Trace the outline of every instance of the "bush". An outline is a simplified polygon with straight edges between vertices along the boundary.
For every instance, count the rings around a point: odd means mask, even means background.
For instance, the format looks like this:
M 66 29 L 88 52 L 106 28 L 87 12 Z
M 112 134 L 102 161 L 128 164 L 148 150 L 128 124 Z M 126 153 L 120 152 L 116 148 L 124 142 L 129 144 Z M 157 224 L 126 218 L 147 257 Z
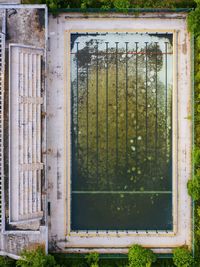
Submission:
M 190 267 L 194 264 L 194 260 L 190 251 L 186 248 L 176 248 L 175 250 L 174 248 L 173 255 L 173 259 L 175 266 L 180 267 Z
M 99 259 L 99 254 L 95 252 L 91 253 L 85 256 L 85 258 L 87 262 L 90 267 L 99 267 L 99 263 L 98 265 Z
M 156 261 L 156 256 L 151 250 L 147 249 L 144 248 L 139 245 L 133 245 L 129 250 L 128 255 L 129 267 L 151 267 L 152 263 Z
M 196 2 L 194 2 L 194 0 L 160 0 L 135 0 L 137 1 L 129 0 L 22 0 L 23 5 L 24 4 L 34 4 L 36 3 L 47 4 L 48 6 L 51 10 L 55 8 L 80 8 L 84 9 L 91 8 L 100 8 L 104 10 L 111 8 L 115 8 L 120 11 L 127 11 L 128 8 L 182 8 L 186 8 L 190 7 L 191 8 L 196 6 Z M 195 11 L 194 16 L 196 19 L 196 13 Z M 191 16 L 191 20 L 193 21 L 193 19 Z M 192 22 L 191 25 L 192 27 Z
M 45 248 L 39 247 L 37 249 L 31 250 L 26 250 L 21 254 L 22 258 L 17 261 L 17 266 L 22 267 L 59 267 L 56 263 L 56 262 L 53 256 L 51 255 L 46 255 L 44 249 Z
M 15 260 L 12 259 L 7 257 L 1 257 L 0 255 L 0 267 L 10 267 L 15 266 Z
M 188 192 L 190 196 L 191 196 L 194 201 L 195 199 L 195 201 L 200 199 L 200 149 L 195 148 L 194 152 L 193 153 L 193 159 L 195 168 L 195 172 L 194 177 L 190 180 L 189 180 L 187 185 L 188 189 Z
M 198 26 L 200 22 L 200 7 L 196 8 L 194 11 L 190 12 L 190 13 L 188 17 L 188 23 L 189 31 L 193 33 L 195 36 L 199 35 L 200 31 Z
M 200 199 L 200 177 L 198 176 L 194 176 L 193 179 L 189 180 L 187 186 L 188 190 L 188 194 L 192 197 L 193 201 L 194 199 L 195 201 Z
M 128 0 L 116 0 L 112 3 L 114 3 L 114 7 L 119 10 L 124 11 L 128 10 L 128 9 L 130 6 L 130 1 Z

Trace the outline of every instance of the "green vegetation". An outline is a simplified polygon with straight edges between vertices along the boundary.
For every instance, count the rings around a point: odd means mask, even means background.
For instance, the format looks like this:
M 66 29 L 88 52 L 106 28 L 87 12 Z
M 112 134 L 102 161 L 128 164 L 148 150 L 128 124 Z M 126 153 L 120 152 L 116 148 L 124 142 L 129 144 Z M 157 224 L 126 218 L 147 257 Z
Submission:
M 194 208 L 195 206 L 194 212 L 195 216 L 194 217 L 194 232 L 195 258 L 197 262 L 198 267 L 200 263 L 200 100 L 200 55 L 199 57 L 200 51 L 200 31 L 199 27 L 200 19 L 200 0 L 195 0 L 197 5 L 196 9 L 189 14 L 188 19 L 188 27 L 189 31 L 193 33 L 195 42 L 194 53 L 195 64 L 194 69 L 194 83 L 195 87 L 194 92 L 194 136 L 195 148 L 193 154 L 194 175 L 188 183 L 188 192 L 192 197 L 194 201 Z
M 174 267 L 172 259 L 160 259 L 156 260 L 156 257 L 151 250 L 143 248 L 137 245 L 134 245 L 130 248 L 128 257 L 127 259 L 127 255 L 123 255 L 123 257 L 116 258 L 102 257 L 96 252 L 90 253 L 84 256 L 83 254 L 71 254 L 71 256 L 64 254 L 45 255 L 44 249 L 40 247 L 36 248 L 35 250 L 25 251 L 22 254 L 22 259 L 16 261 L 11 259 L 7 257 L 0 257 L 0 267 L 14 267 L 18 266 L 23 267 L 56 267 L 60 266 L 61 267 L 140 267 Z M 139 258 L 137 261 L 137 257 Z
M 99 267 L 99 263 L 98 265 L 99 259 L 99 254 L 95 252 L 91 253 L 85 256 L 87 262 L 89 266 L 90 267 Z
M 188 25 L 189 31 L 193 33 L 195 37 L 198 37 L 200 33 L 200 27 L 199 29 L 200 19 L 200 2 L 199 0 L 195 0 L 195 1 L 197 5 L 197 6 L 194 11 L 191 11 L 188 17 Z
M 200 149 L 198 148 L 196 148 L 193 153 L 194 169 L 195 171 L 193 179 L 190 179 L 188 182 L 188 191 L 189 195 L 194 199 L 192 200 L 199 200 L 200 198 Z
M 83 254 L 68 254 L 70 255 L 62 254 L 54 254 L 54 256 L 58 264 L 62 267 L 90 267 L 92 263 L 93 264 L 96 263 L 96 266 L 103 267 L 127 267 L 128 263 L 127 255 L 120 256 L 116 258 L 110 255 L 111 256 L 104 255 L 100 255 L 97 253 L 90 253 L 85 255 Z M 156 267 L 160 267 L 163 265 L 157 265 L 159 266 L 154 266 Z
M 128 254 L 129 266 L 130 267 L 151 267 L 153 262 L 157 261 L 156 260 L 156 256 L 151 250 L 147 249 L 144 248 L 139 245 L 133 245 L 129 250 Z
M 197 6 L 194 0 L 138 0 L 22 0 L 22 3 L 27 4 L 37 4 L 35 3 L 47 4 L 50 9 L 65 8 L 80 8 L 84 10 L 88 8 L 99 8 L 103 10 L 113 9 L 114 8 L 118 11 L 127 11 L 128 8 L 189 8 Z
M 59 267 L 56 263 L 56 262 L 53 256 L 51 255 L 46 255 L 43 247 L 38 247 L 38 248 L 31 250 L 26 250 L 21 254 L 22 258 L 18 260 L 16 266 L 21 267 Z
M 11 259 L 7 257 L 0 257 L 0 267 L 14 267 L 15 265 L 15 260 Z
M 189 267 L 193 266 L 194 260 L 190 251 L 186 248 L 175 248 L 173 254 L 173 258 L 175 266 L 180 267 Z

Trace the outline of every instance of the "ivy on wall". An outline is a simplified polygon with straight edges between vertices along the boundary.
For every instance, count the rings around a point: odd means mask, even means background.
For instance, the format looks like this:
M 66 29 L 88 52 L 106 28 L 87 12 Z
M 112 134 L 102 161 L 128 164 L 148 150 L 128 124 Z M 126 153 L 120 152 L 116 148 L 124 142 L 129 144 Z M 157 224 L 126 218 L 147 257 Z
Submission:
M 194 174 L 192 178 L 188 183 L 188 192 L 194 200 L 195 205 L 194 214 L 195 212 L 194 221 L 194 234 L 195 256 L 198 267 L 200 263 L 200 26 L 199 28 L 200 22 L 200 0 L 195 0 L 196 4 L 196 9 L 191 12 L 188 17 L 188 30 L 193 34 L 194 38 L 194 64 L 195 62 L 194 69 L 194 138 L 195 148 L 193 152 L 193 156 Z

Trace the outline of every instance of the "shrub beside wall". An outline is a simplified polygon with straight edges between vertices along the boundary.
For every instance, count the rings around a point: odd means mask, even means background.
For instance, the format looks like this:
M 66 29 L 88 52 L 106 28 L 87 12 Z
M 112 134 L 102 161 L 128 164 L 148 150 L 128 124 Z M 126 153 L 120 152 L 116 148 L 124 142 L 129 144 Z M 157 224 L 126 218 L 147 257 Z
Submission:
M 188 249 L 183 247 L 184 248 L 178 248 L 174 249 L 173 254 L 173 259 L 175 266 L 180 267 L 189 267 L 193 266 L 194 262 L 194 261 L 193 257 L 191 253 Z
M 194 226 L 195 236 L 194 240 L 195 250 L 194 249 L 195 254 L 195 258 L 197 262 L 197 266 L 200 266 L 200 26 L 199 28 L 200 22 L 200 0 L 195 0 L 197 5 L 196 9 L 189 14 L 188 19 L 188 28 L 190 32 L 194 34 L 194 58 L 195 62 L 194 71 L 194 86 L 195 84 L 194 93 L 194 134 L 195 148 L 193 152 L 194 175 L 188 183 L 188 192 L 194 200 L 195 209 L 194 211 L 195 215 L 193 219 L 194 221 Z
M 22 0 L 22 3 L 27 4 L 37 4 L 35 3 L 47 4 L 49 8 L 53 9 L 60 8 L 82 8 L 83 10 L 89 8 L 99 8 L 103 10 L 106 10 L 114 8 L 117 10 L 120 10 L 125 11 L 129 8 L 186 8 L 195 7 L 196 5 L 195 1 L 193 0 L 138 0 Z

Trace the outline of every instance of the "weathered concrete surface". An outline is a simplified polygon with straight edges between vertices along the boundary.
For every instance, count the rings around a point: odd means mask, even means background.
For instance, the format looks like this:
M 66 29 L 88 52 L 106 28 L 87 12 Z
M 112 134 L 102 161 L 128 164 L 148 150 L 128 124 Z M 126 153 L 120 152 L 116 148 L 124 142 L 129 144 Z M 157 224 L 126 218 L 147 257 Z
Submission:
M 0 4 L 19 4 L 22 2 L 19 0 L 0 0 Z
M 49 22 L 48 78 L 47 101 L 47 137 L 48 145 L 47 166 L 48 188 L 48 197 L 50 204 L 49 229 L 49 245 L 52 251 L 73 252 L 87 252 L 95 249 L 101 252 L 120 252 L 125 253 L 131 244 L 136 243 L 153 248 L 158 252 L 166 253 L 171 252 L 171 248 L 178 246 L 185 245 L 191 246 L 191 200 L 187 193 L 187 182 L 191 174 L 192 125 L 191 120 L 185 119 L 192 115 L 191 83 L 190 68 L 191 64 L 190 45 L 190 37 L 187 31 L 186 18 L 186 14 L 182 13 L 177 14 L 157 13 L 142 14 L 135 16 L 130 14 L 126 15 L 122 14 L 77 14 L 60 14 L 55 18 L 50 15 Z M 78 32 L 83 31 L 95 30 L 116 31 L 125 30 L 146 31 L 153 30 L 158 31 L 173 31 L 177 37 L 175 45 L 176 54 L 174 61 L 173 125 L 174 132 L 173 137 L 173 164 L 174 168 L 173 187 L 173 201 L 174 231 L 169 233 L 143 232 L 138 233 L 134 232 L 124 233 L 88 232 L 70 233 L 66 231 L 70 228 L 70 215 L 69 211 L 70 205 L 70 118 L 70 68 L 69 63 L 70 59 L 66 56 L 69 51 L 69 40 L 66 33 L 70 31 Z
M 22 8 L 20 9 L 7 9 L 7 44 L 11 43 L 15 43 L 34 46 L 42 48 L 46 47 L 45 46 L 45 9 L 29 8 L 31 9 Z
M 46 93 L 45 88 L 45 62 L 46 58 L 45 53 L 46 49 L 47 25 L 47 8 L 43 5 L 37 5 L 33 7 L 31 5 L 27 6 L 17 5 L 2 5 L 0 8 L 1 13 L 6 12 L 6 61 L 5 72 L 7 75 L 5 76 L 4 111 L 4 159 L 5 163 L 4 172 L 5 197 L 4 201 L 5 207 L 5 216 L 4 225 L 2 226 L 0 239 L 2 253 L 19 254 L 23 248 L 32 246 L 34 244 L 46 244 L 46 237 L 47 229 L 45 225 L 46 223 L 46 183 L 45 168 L 43 169 L 41 178 L 39 179 L 42 186 L 42 202 L 43 218 L 39 221 L 26 222 L 19 224 L 9 224 L 9 175 L 8 171 L 10 162 L 9 161 L 9 118 L 8 114 L 9 108 L 9 66 L 8 62 L 9 50 L 9 45 L 13 43 L 23 45 L 29 45 L 43 49 L 44 55 L 42 62 L 42 76 L 41 74 L 42 90 L 41 92 L 45 100 Z M 42 118 L 42 148 L 41 153 L 43 162 L 45 162 L 45 153 L 46 141 L 46 130 L 45 126 L 46 120 L 44 115 Z M 45 114 L 45 105 L 42 106 L 42 114 Z
M 3 251 L 12 254 L 20 255 L 21 251 L 25 249 L 31 249 L 40 245 L 41 247 L 41 245 L 45 247 L 46 246 L 45 242 L 46 238 L 46 227 L 41 227 L 36 231 L 8 231 L 2 236 L 4 245 L 1 249 Z
M 13 10 L 14 9 L 6 9 L 7 16 L 6 39 L 7 37 L 6 45 L 7 49 L 10 43 L 12 43 L 25 45 L 29 45 L 40 48 L 45 50 L 46 39 L 45 18 L 45 9 L 44 7 L 40 9 L 36 8 L 29 8 L 25 9 L 22 5 L 20 9 L 20 7 Z M 8 136 L 8 116 L 7 118 L 8 112 L 8 101 L 4 100 L 7 105 L 5 105 L 5 136 Z M 8 170 L 8 146 L 7 148 L 7 153 L 5 153 L 5 165 L 6 163 L 5 169 Z M 7 91 L 8 93 L 8 76 L 6 76 L 5 98 L 8 98 Z M 43 63 L 43 74 L 42 79 L 44 82 L 44 69 L 45 65 Z M 8 173 L 6 170 L 5 175 L 7 181 L 8 178 Z M 8 210 L 8 198 L 5 204 Z M 27 224 L 26 228 L 28 229 L 31 227 Z M 6 188 L 7 193 L 9 188 Z M 24 229 L 24 225 L 21 227 Z M 6 65 L 8 68 L 8 63 Z

